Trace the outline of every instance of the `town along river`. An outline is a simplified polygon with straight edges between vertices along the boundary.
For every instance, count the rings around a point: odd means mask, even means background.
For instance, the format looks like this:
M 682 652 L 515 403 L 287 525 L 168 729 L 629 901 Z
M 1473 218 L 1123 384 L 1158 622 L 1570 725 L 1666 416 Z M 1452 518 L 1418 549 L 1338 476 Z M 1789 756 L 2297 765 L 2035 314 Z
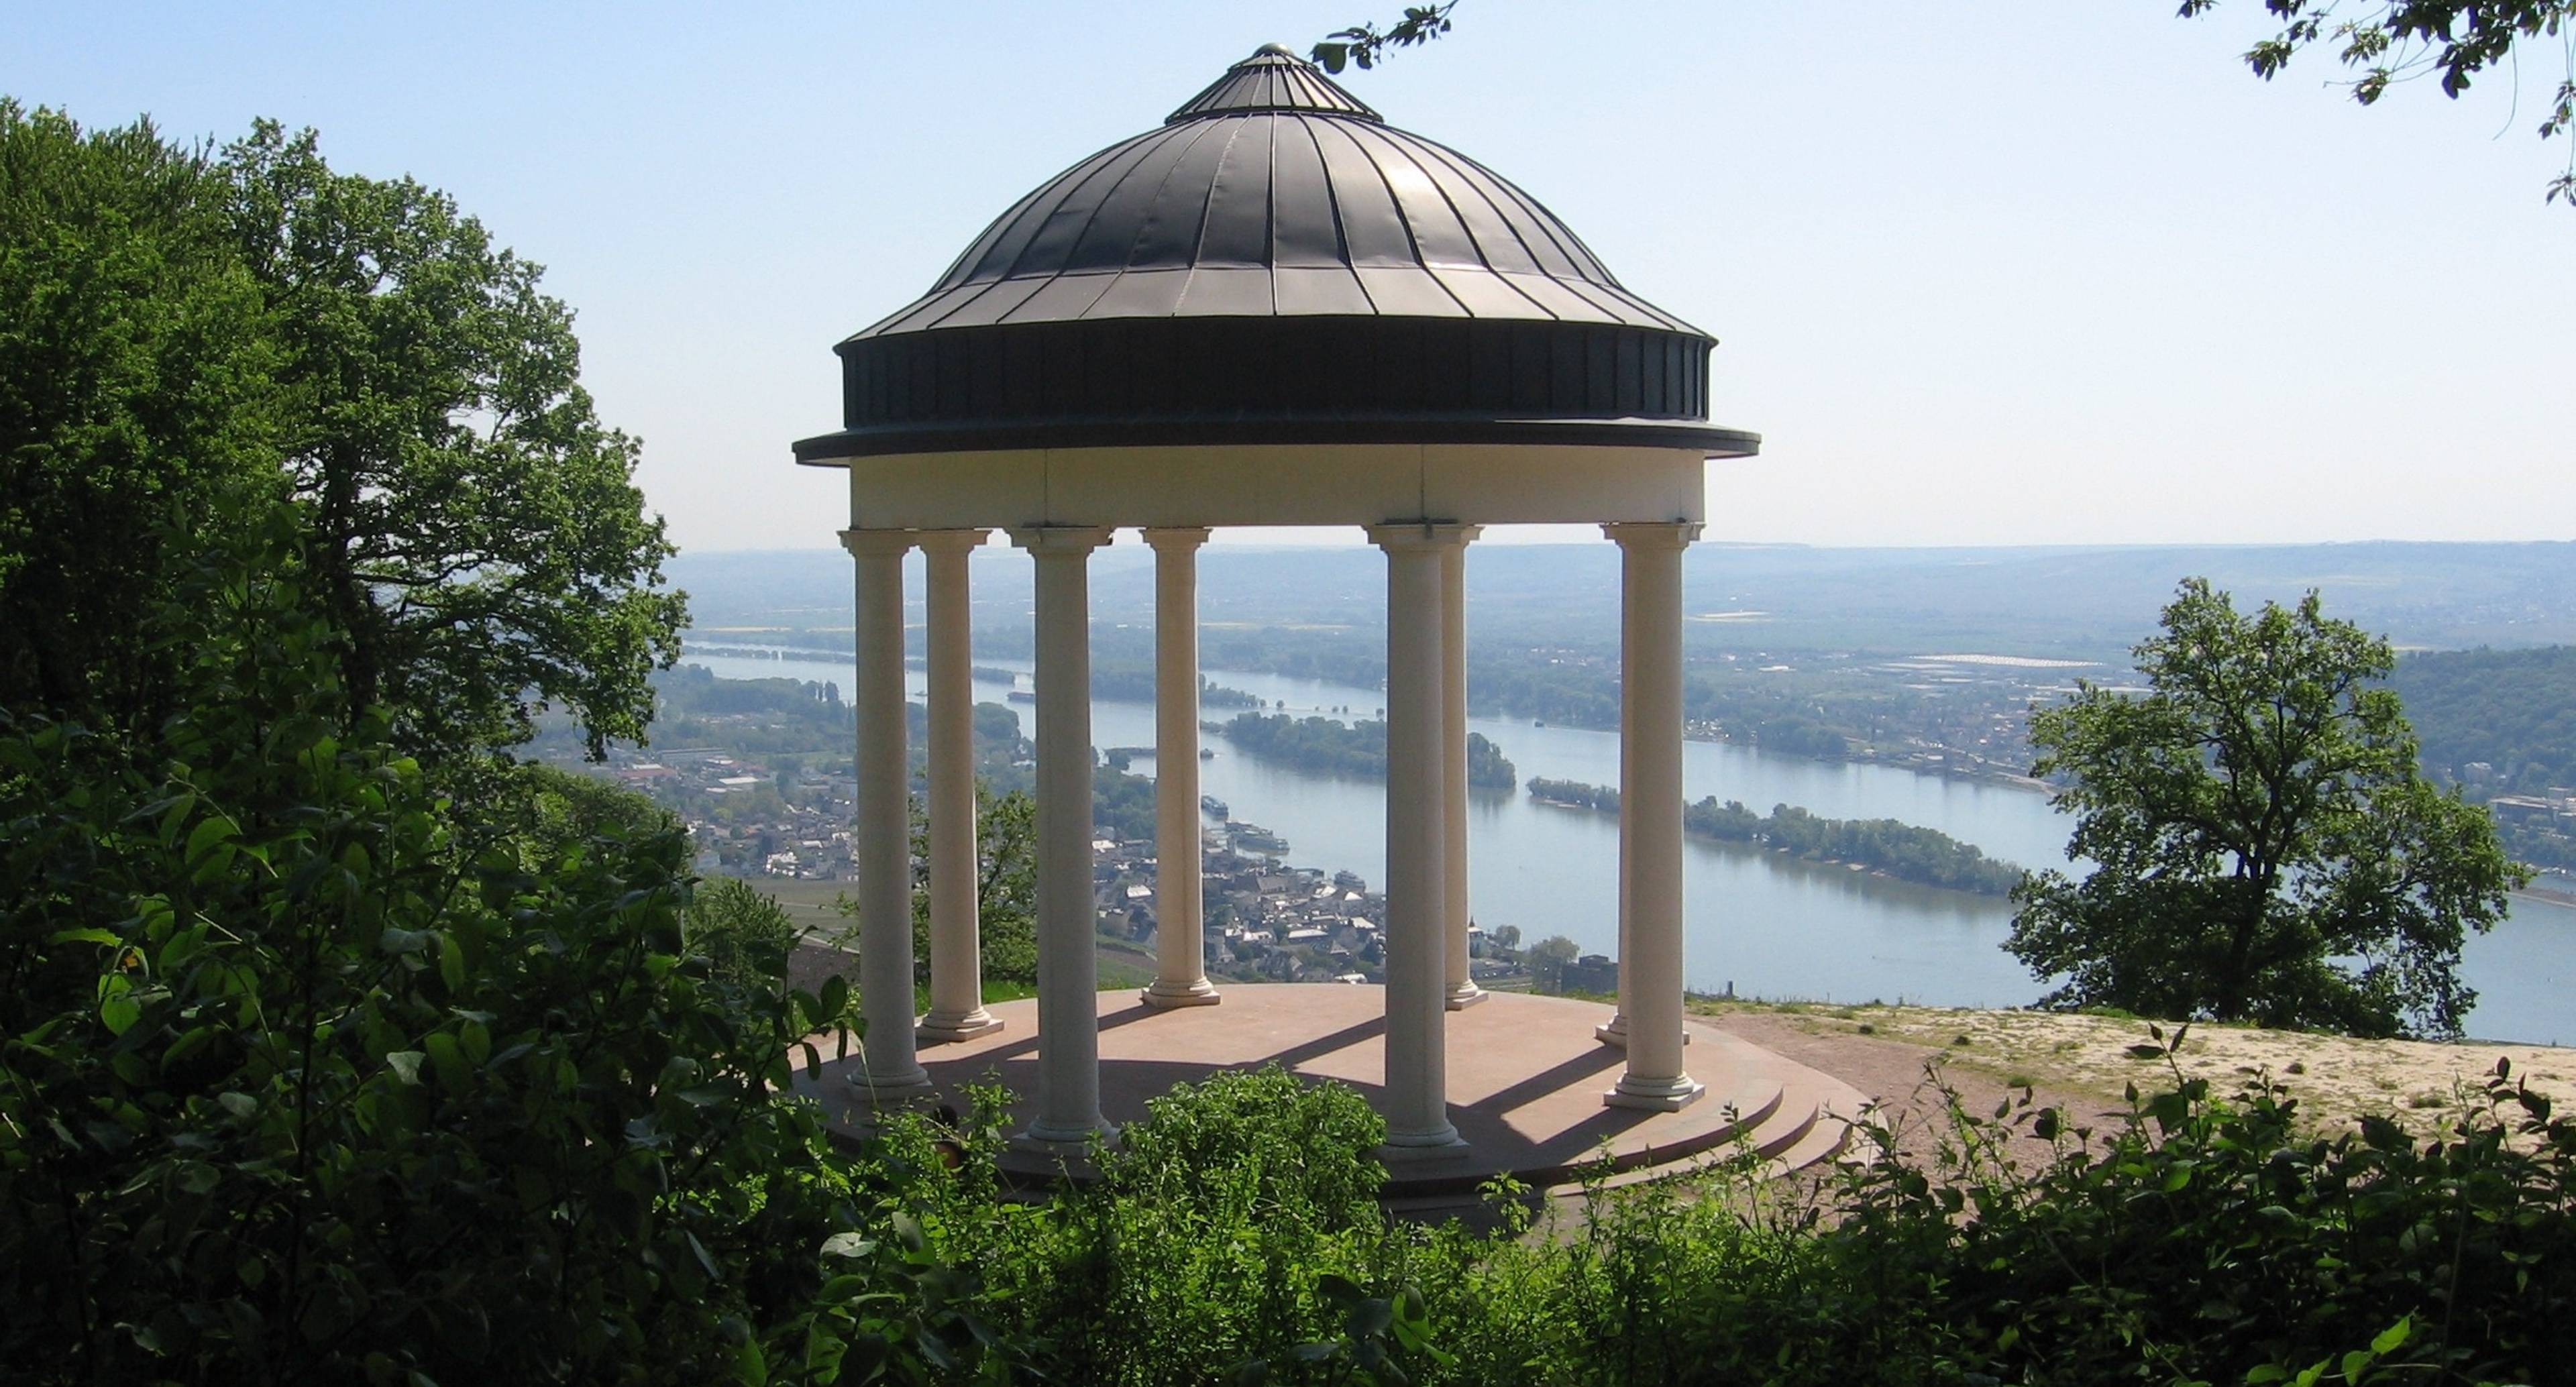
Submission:
M 2042 990 L 2002 948 L 2010 913 L 2004 899 L 1914 885 L 1862 871 L 1691 837 L 1685 851 L 1688 981 L 1694 990 L 1783 999 L 1989 1007 L 2028 1004 Z M 2061 863 L 2070 825 L 2035 790 L 1865 764 L 1824 762 L 1720 743 L 1687 743 L 1683 779 L 1688 799 L 1739 800 L 1759 814 L 1785 802 L 1833 818 L 1888 818 L 1936 829 L 2022 867 Z M 1617 830 L 1615 817 L 1533 801 L 1525 792 L 1472 791 L 1469 803 L 1472 913 L 1482 927 L 1518 926 L 1525 942 L 1563 933 L 1590 953 L 1615 954 Z M 1284 836 L 1287 862 L 1384 881 L 1383 783 L 1307 771 L 1253 757 L 1210 733 L 1200 788 L 1244 820 Z M 2481 997 L 2467 1030 L 2482 1039 L 2576 1043 L 2576 908 L 2524 896 L 2494 934 L 2468 941 L 2464 970 Z M 1617 784 L 1617 735 L 1482 716 L 1469 722 L 1513 761 L 1523 786 L 1534 777 Z M 1376 716 L 1382 692 L 1256 673 L 1208 670 L 1209 677 L 1294 715 L 1357 720 Z M 725 678 L 787 678 L 852 686 L 852 668 L 836 661 L 691 654 L 688 659 Z M 1094 701 L 1096 747 L 1151 747 L 1155 735 L 1150 702 Z M 1008 686 L 978 681 L 976 700 L 1005 704 Z M 922 698 L 924 674 L 908 672 L 908 695 Z M 1026 669 L 1026 662 L 978 659 L 983 667 Z M 1202 718 L 1221 723 L 1237 709 L 1208 708 Z M 1138 756 L 1131 769 L 1151 775 L 1151 756 Z M 1032 708 L 1009 705 L 1029 730 Z

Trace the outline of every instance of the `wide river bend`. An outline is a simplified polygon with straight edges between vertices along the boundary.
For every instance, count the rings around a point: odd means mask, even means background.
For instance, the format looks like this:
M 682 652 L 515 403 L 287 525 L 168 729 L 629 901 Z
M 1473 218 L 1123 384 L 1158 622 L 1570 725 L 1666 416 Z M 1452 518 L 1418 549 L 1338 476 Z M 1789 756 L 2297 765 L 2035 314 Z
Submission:
M 1760 998 L 1992 1007 L 2031 1003 L 2042 990 L 2000 946 L 2008 931 L 2007 903 L 1692 837 L 1684 852 L 1689 986 Z M 2061 863 L 2069 826 L 2035 790 L 1866 764 L 1822 762 L 1721 743 L 1685 744 L 1685 795 L 1740 800 L 1760 813 L 1785 802 L 1834 818 L 1892 818 L 1937 829 L 2023 867 Z M 1527 940 L 1563 933 L 1591 952 L 1615 952 L 1616 820 L 1536 802 L 1522 792 L 1471 794 L 1470 865 L 1473 914 L 1483 927 L 1518 926 Z M 1220 736 L 1205 738 L 1217 756 L 1201 764 L 1201 791 L 1288 840 L 1287 861 L 1384 880 L 1383 783 L 1297 770 L 1239 752 Z M 2481 995 L 2467 1027 L 2473 1037 L 2534 1043 L 2576 1041 L 2576 906 L 2521 896 L 2504 925 L 2467 945 L 2464 973 Z M 1497 744 L 1521 776 L 1617 784 L 1616 734 L 1480 717 L 1469 724 Z M 1380 691 L 1250 672 L 1208 670 L 1209 677 L 1300 715 L 1371 718 L 1383 704 Z M 824 660 L 690 654 L 687 659 L 727 678 L 783 677 L 853 686 L 850 666 Z M 1151 703 L 1095 700 L 1092 740 L 1100 748 L 1154 744 Z M 977 701 L 1005 703 L 1010 686 L 977 681 Z M 980 667 L 1026 669 L 1025 661 L 978 659 Z M 924 674 L 908 671 L 908 695 L 923 697 Z M 1009 705 L 1030 730 L 1033 709 Z M 1151 775 L 1151 757 L 1138 758 L 1132 769 Z M 1235 710 L 1209 709 L 1207 719 L 1220 722 Z

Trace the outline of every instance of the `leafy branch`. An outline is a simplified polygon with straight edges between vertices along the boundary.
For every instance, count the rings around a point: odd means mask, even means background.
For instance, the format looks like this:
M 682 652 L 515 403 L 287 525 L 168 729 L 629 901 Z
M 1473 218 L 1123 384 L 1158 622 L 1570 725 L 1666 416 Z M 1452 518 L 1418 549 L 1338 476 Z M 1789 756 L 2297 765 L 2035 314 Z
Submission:
M 2560 76 L 2536 133 L 2544 140 L 2566 133 L 2576 119 L 2576 0 L 2371 0 L 2355 15 L 2338 0 L 2265 0 L 2265 10 L 2283 25 L 2277 34 L 2256 43 L 2243 57 L 2255 74 L 2267 81 L 2284 70 L 2298 52 L 2322 42 L 2332 44 L 2338 62 L 2358 75 L 2343 83 L 2360 105 L 2374 105 L 2394 85 L 2436 75 L 2443 94 L 2455 99 L 2471 87 L 2474 77 L 2500 64 L 2511 64 L 2518 84 L 2521 51 L 2545 39 L 2557 41 Z M 2576 147 L 2571 147 L 2567 165 L 2546 187 L 2545 201 L 2565 201 L 2576 209 Z M 2179 15 L 2194 18 L 2212 9 L 2218 0 L 2182 0 Z
M 1439 38 L 1451 31 L 1450 13 L 1456 8 L 1457 0 L 1441 4 L 1407 7 L 1401 19 L 1382 32 L 1374 23 L 1365 23 L 1332 33 L 1311 48 L 1312 59 L 1329 73 L 1340 74 L 1351 64 L 1363 70 L 1373 69 L 1391 50 L 1416 46 Z

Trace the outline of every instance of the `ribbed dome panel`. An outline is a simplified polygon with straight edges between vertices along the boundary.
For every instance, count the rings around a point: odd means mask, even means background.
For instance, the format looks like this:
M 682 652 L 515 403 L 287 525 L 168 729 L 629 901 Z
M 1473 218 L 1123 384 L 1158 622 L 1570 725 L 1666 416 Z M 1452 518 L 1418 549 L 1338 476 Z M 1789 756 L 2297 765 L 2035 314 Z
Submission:
M 1293 54 L 1273 46 L 1236 65 L 1157 128 L 1091 155 L 1028 194 L 978 235 L 925 296 L 843 342 L 846 434 L 810 444 L 859 452 L 1093 445 L 1125 438 L 1492 438 L 1494 429 L 1593 422 L 1603 438 L 1690 424 L 1706 431 L 1708 335 L 1628 292 L 1563 222 L 1517 186 L 1458 151 L 1396 128 Z
M 1203 117 L 1263 111 L 1298 110 L 1331 113 L 1375 122 L 1383 117 L 1282 46 L 1271 43 L 1235 67 L 1166 118 L 1167 125 Z

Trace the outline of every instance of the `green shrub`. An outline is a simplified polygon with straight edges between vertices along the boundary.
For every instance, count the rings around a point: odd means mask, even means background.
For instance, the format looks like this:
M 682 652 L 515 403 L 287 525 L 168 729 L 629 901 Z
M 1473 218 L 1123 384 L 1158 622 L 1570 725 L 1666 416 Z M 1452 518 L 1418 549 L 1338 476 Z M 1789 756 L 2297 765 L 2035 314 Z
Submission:
M 929 1160 L 919 1132 L 881 1158 L 936 1172 L 912 1184 L 931 1259 L 975 1271 L 975 1318 L 997 1342 L 1012 1343 L 1027 1367 L 1053 1381 L 1127 1384 L 1202 1383 L 1242 1373 L 1247 1381 L 1343 1381 L 1355 1367 L 1404 1352 L 1403 1335 L 1420 1332 L 1419 1299 L 1404 1300 L 1401 1246 L 1416 1234 L 1386 1221 L 1375 1198 L 1384 1174 L 1373 1158 L 1385 1126 L 1359 1094 L 1343 1085 L 1306 1083 L 1274 1066 L 1176 1086 L 1099 1156 L 1098 1179 L 1033 1206 L 997 1200 L 1000 1113 L 991 1096 L 953 1139 L 957 1168 Z
M 788 960 L 802 933 L 775 898 L 736 878 L 717 877 L 698 881 L 684 919 L 684 935 L 691 953 L 704 958 L 711 975 L 731 986 L 775 994 L 785 992 Z
M 2005 1382 L 2262 1381 L 2385 1343 L 2427 1381 L 2538 1381 L 2576 1349 L 2576 1336 L 2553 1308 L 2576 1294 L 2576 1266 L 2553 1252 L 2576 1243 L 2576 1128 L 2498 1067 L 2478 1110 L 2420 1140 L 2381 1118 L 2333 1138 L 2304 1135 L 2288 1090 L 2260 1078 L 2225 1102 L 2173 1064 L 2181 1033 L 2156 1045 L 2173 1079 L 2104 1134 L 2070 1130 L 2066 1116 L 2023 1097 L 1986 1118 L 1954 1110 L 1955 1140 L 1931 1172 L 1894 1158 L 1890 1141 L 1836 1192 L 1830 1230 L 1819 1235 L 1850 1298 L 1876 1309 L 1876 1352 L 1921 1382 L 1968 1370 Z M 2056 1142 L 2058 1158 L 2034 1172 L 2014 1168 L 2000 1139 L 2022 1129 Z
M 415 764 L 386 750 L 382 716 L 339 706 L 326 626 L 306 615 L 290 545 L 252 563 L 214 562 L 178 600 L 189 610 L 174 715 L 153 742 L 132 745 L 64 723 L 0 721 L 0 1187 L 0 1355 L 14 1381 L 709 1381 L 758 1355 L 762 1331 L 798 1318 L 821 1282 L 817 1250 L 861 1216 L 848 1181 L 823 1168 L 819 1117 L 786 1097 L 789 1045 L 841 999 L 794 998 L 687 951 L 685 841 L 671 832 L 537 850 L 442 800 Z

